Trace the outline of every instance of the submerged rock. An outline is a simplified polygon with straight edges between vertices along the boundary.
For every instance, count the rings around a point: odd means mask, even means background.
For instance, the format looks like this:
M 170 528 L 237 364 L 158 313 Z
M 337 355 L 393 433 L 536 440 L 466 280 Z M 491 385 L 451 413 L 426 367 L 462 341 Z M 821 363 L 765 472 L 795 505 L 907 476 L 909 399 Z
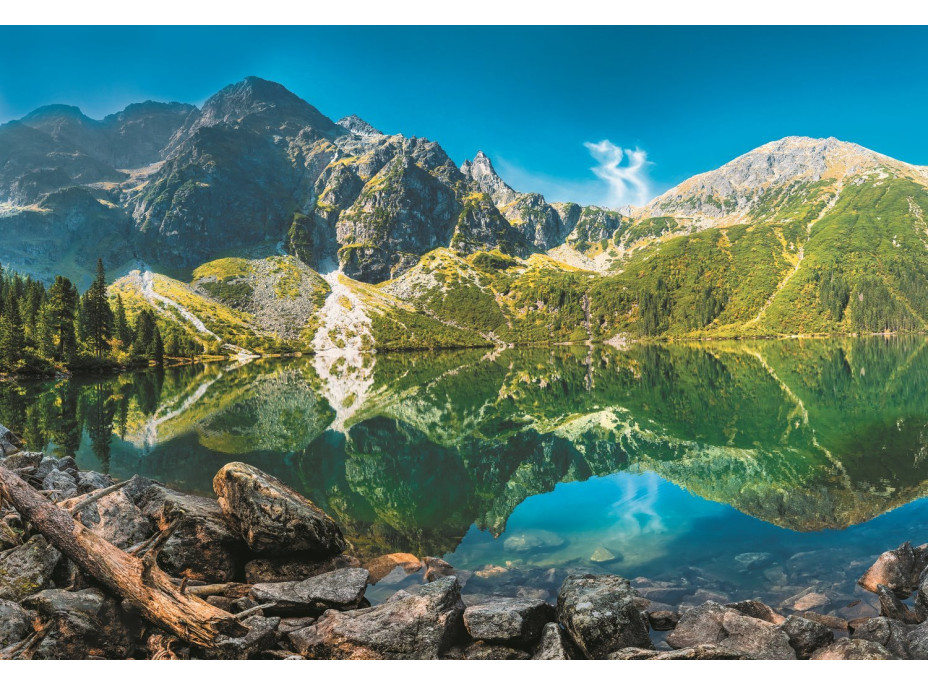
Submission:
M 328 609 L 343 610 L 358 608 L 363 600 L 369 574 L 366 569 L 347 568 L 329 572 L 309 578 L 304 581 L 255 584 L 250 591 L 249 596 L 259 604 L 273 603 L 273 607 L 266 609 L 264 614 L 295 615 L 318 615 Z
M 251 550 L 270 555 L 304 553 L 308 556 L 322 558 L 337 555 L 347 548 L 344 538 L 335 522 L 324 512 L 310 501 L 275 478 L 250 465 L 236 462 L 225 465 L 215 476 L 213 484 L 221 508 L 234 522 Z
M 796 654 L 789 642 L 788 636 L 771 623 L 745 615 L 731 608 L 724 607 L 714 602 L 709 601 L 684 613 L 676 627 L 667 637 L 668 644 L 674 648 L 684 648 L 702 645 L 713 645 L 742 654 L 755 659 L 796 659 Z
M 815 651 L 809 659 L 816 660 L 889 660 L 896 659 L 884 646 L 867 640 L 842 638 L 830 645 Z
M 290 640 L 303 656 L 314 658 L 383 659 L 436 659 L 464 634 L 463 616 L 464 608 L 457 579 L 453 577 L 446 577 L 418 588 L 411 592 L 399 591 L 381 605 L 347 612 L 327 611 L 315 624 L 290 634 Z
M 539 660 L 559 660 L 576 659 L 580 657 L 579 652 L 569 637 L 556 622 L 548 622 L 542 629 L 540 638 L 532 659 Z
M 52 575 L 61 558 L 61 554 L 40 535 L 36 535 L 20 546 L 0 553 L 0 599 L 19 601 L 53 585 Z
M 423 568 L 423 562 L 417 557 L 408 553 L 392 553 L 375 558 L 362 565 L 370 572 L 370 579 L 369 581 L 372 585 L 377 583 L 386 577 L 399 567 L 405 575 L 409 575 L 418 571 Z
M 538 639 L 545 624 L 554 618 L 554 608 L 542 601 L 526 599 L 502 598 L 466 608 L 463 617 L 468 632 L 475 640 L 496 643 L 503 643 L 523 646 L 533 643 Z
M 799 658 L 808 658 L 815 651 L 828 645 L 833 642 L 835 638 L 832 630 L 820 623 L 799 616 L 791 616 L 780 625 L 780 629 L 788 636 L 790 645 L 795 651 Z
M 771 607 L 760 601 L 754 600 L 747 600 L 726 604 L 726 607 L 733 609 L 745 615 L 775 624 L 779 625 L 786 621 L 786 617 L 774 611 Z
M 564 543 L 564 539 L 560 536 L 552 532 L 543 530 L 531 530 L 510 535 L 503 542 L 504 551 L 522 553 L 538 550 L 551 549 L 561 547 Z
M 624 647 L 652 648 L 651 642 L 646 624 L 635 602 L 636 597 L 627 579 L 618 576 L 585 574 L 568 576 L 561 586 L 557 600 L 557 617 L 575 643 L 587 658 L 598 659 Z
M 647 612 L 648 621 L 652 629 L 656 631 L 669 631 L 674 629 L 678 623 L 681 615 L 676 611 L 660 610 Z
M 356 568 L 362 565 L 356 557 L 345 555 L 339 555 L 326 560 L 308 560 L 301 558 L 264 558 L 252 560 L 245 564 L 245 574 L 247 583 L 267 583 L 291 581 L 299 581 L 339 569 Z

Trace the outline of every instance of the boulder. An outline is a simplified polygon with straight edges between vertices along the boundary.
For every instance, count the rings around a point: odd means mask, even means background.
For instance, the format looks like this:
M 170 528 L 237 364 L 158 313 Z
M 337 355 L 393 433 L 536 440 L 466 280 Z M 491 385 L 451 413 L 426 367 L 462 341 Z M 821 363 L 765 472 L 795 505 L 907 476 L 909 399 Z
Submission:
M 738 611 L 709 601 L 684 613 L 676 627 L 667 637 L 668 645 L 677 649 L 711 644 L 756 659 L 796 659 L 796 653 L 790 645 L 788 636 L 771 623 L 745 615 Z
M 549 622 L 542 628 L 541 635 L 533 656 L 534 660 L 563 660 L 580 658 L 578 652 L 571 640 L 556 622 Z
M 166 572 L 174 576 L 209 582 L 224 582 L 233 580 L 238 570 L 238 559 L 243 546 L 237 533 L 217 502 L 207 498 L 179 493 L 161 485 L 149 482 L 147 488 L 141 488 L 146 480 L 139 480 L 138 488 L 126 488 L 131 498 L 134 491 L 138 493 L 136 504 L 140 507 L 144 515 L 150 518 L 160 530 L 165 530 L 177 520 L 181 522 L 172 536 L 168 539 L 158 557 L 158 564 Z
M 669 631 L 674 629 L 679 621 L 680 617 L 679 613 L 675 611 L 659 610 L 655 611 L 650 611 L 646 612 L 649 624 L 654 631 Z
M 37 612 L 49 630 L 34 651 L 34 657 L 41 659 L 85 659 L 92 657 L 111 659 L 121 659 L 129 656 L 134 648 L 129 627 L 118 602 L 99 589 L 89 588 L 80 591 L 72 592 L 59 589 L 48 589 L 23 600 L 23 606 Z
M 886 648 L 877 643 L 859 639 L 841 638 L 830 645 L 815 651 L 809 659 L 816 660 L 888 660 L 897 659 Z
M 528 660 L 532 657 L 529 653 L 511 646 L 481 641 L 478 641 L 464 648 L 463 654 L 463 658 L 469 660 Z
M 478 605 L 467 607 L 463 616 L 468 633 L 476 640 L 492 643 L 503 643 L 518 646 L 533 644 L 540 637 L 543 627 L 554 618 L 554 608 L 545 602 L 537 600 L 513 598 L 500 598 Z
M 901 621 L 907 624 L 919 624 L 919 619 L 917 613 L 904 604 L 892 590 L 880 583 L 877 587 L 877 595 L 879 599 L 882 616 Z
M 849 624 L 847 620 L 833 615 L 828 615 L 810 611 L 798 612 L 796 616 L 800 616 L 817 622 L 833 630 L 845 632 L 849 631 Z
M 369 583 L 373 585 L 377 583 L 399 568 L 406 575 L 414 573 L 423 568 L 423 562 L 417 557 L 408 553 L 393 553 L 374 558 L 363 565 L 370 572 L 370 578 Z
M 309 557 L 324 558 L 337 555 L 347 548 L 344 538 L 335 522 L 324 512 L 307 499 L 275 478 L 250 465 L 236 462 L 225 465 L 213 479 L 214 490 L 219 498 L 219 505 L 234 523 L 251 550 L 269 555 L 304 553 Z
M 626 648 L 609 655 L 607 659 L 614 660 L 741 660 L 747 658 L 743 655 L 734 651 L 711 645 L 701 645 L 676 650 L 666 651 L 649 650 L 637 648 Z
M 909 642 L 908 637 L 913 628 L 902 622 L 884 617 L 869 618 L 855 630 L 853 637 L 862 640 L 870 641 L 882 645 L 895 656 L 901 659 L 909 659 Z
M 249 561 L 245 565 L 245 575 L 247 583 L 258 583 L 298 581 L 339 569 L 356 568 L 361 566 L 360 561 L 355 557 L 344 555 L 339 555 L 326 560 L 308 560 L 304 558 L 262 558 Z
M 54 492 L 49 494 L 49 498 L 56 503 L 70 498 L 77 494 L 77 485 L 74 478 L 69 474 L 54 468 L 43 478 L 42 485 L 42 490 Z
M 747 600 L 726 604 L 726 607 L 734 609 L 742 614 L 775 624 L 779 625 L 786 621 L 786 617 L 774 611 L 771 607 L 760 601 L 756 600 Z
M 277 629 L 281 620 L 277 617 L 267 617 L 254 615 L 241 621 L 249 630 L 245 636 L 235 637 L 222 636 L 215 647 L 203 651 L 204 657 L 209 659 L 226 660 L 244 660 L 251 659 L 264 651 L 272 649 L 277 643 L 279 637 Z
M 910 596 L 918 581 L 919 575 L 927 564 L 925 546 L 921 546 L 916 552 L 908 541 L 896 549 L 882 553 L 871 567 L 858 579 L 858 584 L 867 590 L 876 593 L 879 585 L 884 585 L 899 597 L 904 599 Z
M 0 599 L 19 601 L 53 585 L 52 575 L 62 555 L 39 534 L 31 538 L 23 545 L 0 553 Z
M 8 457 L 4 460 L 4 464 L 7 468 L 15 471 L 20 470 L 26 470 L 33 471 L 38 468 L 44 457 L 43 453 L 37 452 L 28 452 L 24 451 Z M 57 461 L 53 464 L 57 467 Z M 49 472 L 52 465 L 50 464 Z
M 409 592 L 399 591 L 382 604 L 373 607 L 344 612 L 328 611 L 314 624 L 290 634 L 290 641 L 302 655 L 313 658 L 388 659 L 436 659 L 464 634 L 463 617 L 464 607 L 457 578 L 445 577 Z
M 427 582 L 431 582 L 443 577 L 456 576 L 456 571 L 452 565 L 440 558 L 428 557 L 424 557 L 423 562 L 425 567 L 424 578 Z
M 57 459 L 49 456 L 42 455 L 37 466 L 35 468 L 32 475 L 35 479 L 43 481 L 49 474 L 58 469 L 58 465 L 59 463 Z
M 0 457 L 4 457 L 12 455 L 19 452 L 23 446 L 22 440 L 6 427 L 0 424 Z
M 913 659 L 924 660 L 928 659 L 928 622 L 916 626 L 906 633 L 906 646 L 909 657 Z M 887 649 L 893 650 L 887 643 Z
M 557 599 L 557 618 L 582 653 L 588 658 L 599 659 L 617 650 L 627 647 L 652 648 L 651 642 L 646 624 L 635 604 L 635 595 L 628 580 L 620 576 L 583 574 L 567 576 L 561 587 Z
M 300 581 L 254 584 L 248 595 L 259 604 L 273 603 L 273 607 L 265 609 L 265 614 L 284 615 L 316 616 L 328 609 L 345 610 L 358 608 L 364 596 L 369 574 L 366 569 L 346 568 L 329 572 Z
M 833 642 L 835 638 L 832 630 L 818 622 L 797 616 L 791 616 L 780 625 L 780 629 L 788 636 L 790 645 L 801 660 L 810 657 L 813 652 L 828 645 Z
M 145 540 L 154 532 L 150 521 L 124 491 L 119 490 L 105 496 L 94 502 L 80 508 L 75 518 L 92 531 L 117 547 L 125 549 Z M 65 506 L 78 502 L 80 498 L 61 503 Z
M 22 640 L 32 631 L 32 615 L 17 603 L 9 600 L 0 600 L 0 649 L 9 646 Z
M 78 473 L 76 481 L 78 489 L 78 494 L 84 494 L 108 487 L 115 483 L 112 477 L 92 471 L 83 471 Z
M 928 620 L 928 567 L 921 574 L 918 583 L 915 601 L 915 610 L 917 615 L 922 622 Z

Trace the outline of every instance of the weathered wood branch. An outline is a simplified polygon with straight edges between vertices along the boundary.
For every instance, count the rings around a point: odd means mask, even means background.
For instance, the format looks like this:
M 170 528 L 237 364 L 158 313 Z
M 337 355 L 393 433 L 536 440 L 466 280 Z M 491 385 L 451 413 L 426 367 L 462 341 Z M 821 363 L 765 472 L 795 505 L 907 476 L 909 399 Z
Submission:
M 221 636 L 244 636 L 248 630 L 234 616 L 207 603 L 196 595 L 182 593 L 169 577 L 149 557 L 138 558 L 117 548 L 76 521 L 69 512 L 47 500 L 12 471 L 0 465 L 0 494 L 55 547 L 73 561 L 86 573 L 135 606 L 146 619 L 186 641 L 204 647 L 213 647 Z

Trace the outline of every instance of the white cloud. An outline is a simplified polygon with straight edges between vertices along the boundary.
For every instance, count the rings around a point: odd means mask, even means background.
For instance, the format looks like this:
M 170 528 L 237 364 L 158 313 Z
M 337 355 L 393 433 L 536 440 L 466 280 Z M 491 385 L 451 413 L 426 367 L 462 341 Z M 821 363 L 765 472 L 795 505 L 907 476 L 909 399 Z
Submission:
M 528 171 L 497 156 L 492 160 L 501 178 L 518 191 L 542 193 L 549 202 L 570 201 L 581 204 L 617 208 L 629 205 L 643 205 L 655 196 L 648 174 L 649 163 L 646 151 L 639 149 L 623 149 L 607 139 L 596 143 L 588 142 L 583 144 L 598 164 L 590 169 L 595 177 L 588 179 L 564 179 Z
M 648 164 L 646 152 L 640 149 L 623 149 L 606 139 L 596 143 L 585 142 L 584 145 L 599 164 L 592 168 L 593 173 L 608 185 L 607 206 L 636 205 L 644 205 L 650 198 L 650 183 L 647 177 L 646 168 Z M 627 159 L 626 165 L 621 164 Z

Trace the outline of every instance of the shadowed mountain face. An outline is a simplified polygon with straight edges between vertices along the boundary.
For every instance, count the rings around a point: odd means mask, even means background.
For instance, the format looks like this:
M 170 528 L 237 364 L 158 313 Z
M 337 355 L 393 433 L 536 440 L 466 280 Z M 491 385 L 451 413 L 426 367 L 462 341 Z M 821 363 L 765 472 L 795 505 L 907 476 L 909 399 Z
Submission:
M 209 493 L 212 476 L 223 463 L 240 459 L 270 471 L 300 489 L 339 520 L 360 550 L 370 553 L 407 549 L 420 554 L 443 554 L 456 549 L 472 527 L 506 537 L 510 518 L 540 495 L 557 496 L 559 484 L 599 483 L 594 477 L 651 472 L 697 496 L 792 531 L 843 530 L 922 497 L 928 490 L 928 417 L 920 390 L 928 383 L 928 344 L 921 338 L 870 338 L 823 341 L 769 341 L 709 346 L 635 346 L 626 350 L 570 348 L 451 352 L 443 355 L 380 355 L 373 365 L 345 369 L 366 379 L 338 379 L 316 373 L 320 360 L 269 360 L 141 372 L 93 383 L 71 380 L 4 389 L 0 415 L 33 446 L 76 455 L 83 466 L 108 469 L 122 477 L 138 472 L 193 490 Z

